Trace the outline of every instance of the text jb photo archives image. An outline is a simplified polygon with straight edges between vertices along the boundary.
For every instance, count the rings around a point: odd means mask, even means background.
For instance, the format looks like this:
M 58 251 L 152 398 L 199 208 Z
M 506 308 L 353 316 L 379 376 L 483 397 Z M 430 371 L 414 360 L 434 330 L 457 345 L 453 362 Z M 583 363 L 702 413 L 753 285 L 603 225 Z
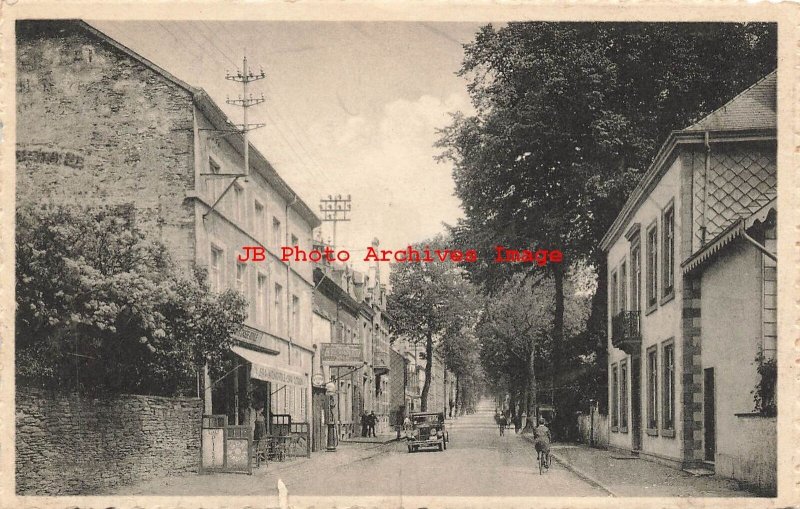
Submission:
M 214 505 L 210 496 L 253 507 L 387 507 L 591 506 L 632 503 L 764 508 L 795 503 L 795 406 L 796 224 L 793 149 L 795 9 L 782 5 L 713 6 L 705 14 L 685 6 L 600 10 L 524 6 L 354 6 L 274 4 L 186 9 L 61 6 L 47 13 L 36 3 L 6 7 L 4 33 L 5 118 L 3 190 L 3 264 L 16 269 L 3 279 L 2 354 L 3 433 L 15 446 L 3 448 L 5 497 L 16 506 L 150 503 L 146 497 L 180 496 L 189 506 Z

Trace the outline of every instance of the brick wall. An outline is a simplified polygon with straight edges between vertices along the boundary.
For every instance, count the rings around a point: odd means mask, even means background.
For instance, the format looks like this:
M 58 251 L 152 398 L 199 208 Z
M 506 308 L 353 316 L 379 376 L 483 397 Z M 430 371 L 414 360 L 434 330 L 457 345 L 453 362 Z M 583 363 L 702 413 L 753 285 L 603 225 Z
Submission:
M 196 471 L 199 463 L 202 402 L 197 398 L 173 398 L 125 395 L 107 399 L 80 398 L 76 395 L 61 395 L 18 386 L 16 397 L 16 492 L 22 495 L 62 495 L 103 493 L 124 484 L 171 474 Z
M 194 188 L 193 105 L 191 93 L 94 34 L 75 21 L 29 21 L 17 21 L 17 204 L 51 202 L 86 205 L 136 203 L 138 225 L 165 242 L 179 261 L 194 260 L 194 215 L 192 205 L 185 202 L 186 190 Z
M 682 290 L 683 296 L 682 323 L 683 345 L 682 368 L 682 395 L 681 399 L 683 411 L 682 440 L 683 438 L 682 457 L 684 465 L 691 465 L 704 459 L 702 436 L 703 424 L 703 373 L 702 369 L 701 346 L 702 333 L 700 321 L 701 317 L 701 281 L 696 278 L 684 277 Z

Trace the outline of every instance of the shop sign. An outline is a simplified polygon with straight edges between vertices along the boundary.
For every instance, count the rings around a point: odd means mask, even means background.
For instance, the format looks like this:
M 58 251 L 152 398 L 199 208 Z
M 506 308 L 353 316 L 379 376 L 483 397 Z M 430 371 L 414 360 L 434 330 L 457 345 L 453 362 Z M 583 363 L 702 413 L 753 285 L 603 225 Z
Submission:
M 232 334 L 232 338 L 240 342 L 249 344 L 270 350 L 276 350 L 274 343 L 268 335 L 263 332 L 243 324 L 240 329 Z
M 331 366 L 362 366 L 364 363 L 362 345 L 358 344 L 336 343 L 321 343 L 321 360 L 323 364 Z
M 305 385 L 305 380 L 302 375 L 282 370 L 278 368 L 267 366 L 260 364 L 253 363 L 251 367 L 251 377 L 261 380 L 273 383 L 297 386 L 301 387 Z

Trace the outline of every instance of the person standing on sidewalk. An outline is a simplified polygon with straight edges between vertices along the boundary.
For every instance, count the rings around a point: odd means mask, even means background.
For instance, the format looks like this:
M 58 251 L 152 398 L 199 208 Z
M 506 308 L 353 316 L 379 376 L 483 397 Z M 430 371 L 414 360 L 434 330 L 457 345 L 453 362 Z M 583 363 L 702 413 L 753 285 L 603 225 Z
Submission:
M 499 417 L 498 422 L 500 434 L 500 436 L 504 436 L 504 432 L 507 425 L 507 419 L 505 415 L 506 414 L 501 413 Z
M 376 437 L 376 434 L 375 429 L 377 421 L 377 417 L 375 416 L 374 411 L 371 411 L 368 417 L 367 416 L 368 422 L 368 436 L 372 437 Z

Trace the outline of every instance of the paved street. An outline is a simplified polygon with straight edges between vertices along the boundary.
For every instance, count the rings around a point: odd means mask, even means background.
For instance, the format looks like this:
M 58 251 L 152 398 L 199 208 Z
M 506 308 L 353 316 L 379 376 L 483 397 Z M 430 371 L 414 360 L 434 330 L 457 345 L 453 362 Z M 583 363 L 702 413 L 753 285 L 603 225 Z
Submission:
M 291 496 L 371 496 L 392 497 L 415 496 L 527 496 L 609 496 L 605 492 L 587 483 L 555 462 L 550 471 L 541 476 L 534 468 L 536 455 L 530 443 L 511 432 L 501 438 L 493 420 L 491 403 L 484 402 L 475 414 L 461 417 L 450 424 L 450 444 L 445 452 L 425 451 L 409 454 L 404 443 L 393 442 L 386 444 L 340 444 L 337 453 L 314 453 L 311 459 L 297 459 L 285 464 L 273 463 L 256 471 L 252 476 L 229 474 L 199 475 L 165 478 L 122 488 L 115 494 L 193 495 L 277 495 L 277 481 L 281 478 Z

